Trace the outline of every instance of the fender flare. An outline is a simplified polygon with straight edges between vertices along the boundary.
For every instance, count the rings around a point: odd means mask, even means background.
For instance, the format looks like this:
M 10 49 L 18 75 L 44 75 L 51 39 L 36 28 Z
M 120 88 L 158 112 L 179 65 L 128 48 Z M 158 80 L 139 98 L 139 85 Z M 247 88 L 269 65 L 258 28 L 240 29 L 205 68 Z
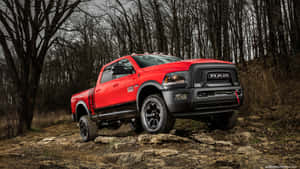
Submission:
M 77 102 L 75 110 L 75 117 L 78 122 L 79 120 L 77 116 L 78 114 L 77 113 L 77 109 L 79 105 L 82 105 L 85 109 L 89 117 L 91 117 L 91 114 L 87 106 L 86 107 L 86 103 L 83 101 L 81 100 Z
M 157 89 L 161 91 L 163 88 L 161 84 L 154 80 L 149 80 L 151 81 L 147 81 L 145 82 L 141 85 L 140 86 L 137 93 L 136 97 L 137 111 L 139 112 L 140 107 L 139 106 L 139 102 L 140 94 L 143 89 L 144 88 L 149 86 L 153 86 L 157 88 Z

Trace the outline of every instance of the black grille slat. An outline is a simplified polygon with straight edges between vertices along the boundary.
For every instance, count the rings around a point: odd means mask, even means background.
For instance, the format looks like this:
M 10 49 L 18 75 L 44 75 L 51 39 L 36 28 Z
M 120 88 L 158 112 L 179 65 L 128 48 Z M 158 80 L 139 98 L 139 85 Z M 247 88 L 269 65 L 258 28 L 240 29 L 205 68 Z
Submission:
M 194 84 L 201 84 L 202 87 L 207 87 L 226 86 L 233 86 L 234 82 L 238 81 L 235 66 L 230 64 L 221 64 L 211 63 L 209 64 L 195 64 L 191 66 L 192 77 L 192 81 L 193 87 L 197 87 L 198 86 Z M 222 74 L 227 74 L 230 76 L 226 78 L 215 79 L 211 78 L 210 80 L 208 77 L 209 74 L 219 74 L 224 75 Z

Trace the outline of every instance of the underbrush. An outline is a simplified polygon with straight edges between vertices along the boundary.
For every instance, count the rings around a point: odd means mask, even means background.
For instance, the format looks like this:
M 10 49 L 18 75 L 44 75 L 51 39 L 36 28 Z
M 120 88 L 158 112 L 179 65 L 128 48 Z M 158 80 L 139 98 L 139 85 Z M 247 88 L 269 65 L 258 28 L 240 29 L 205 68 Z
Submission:
M 300 72 L 299 64 L 300 60 L 294 60 L 288 72 L 284 71 L 278 66 L 266 66 L 262 61 L 258 60 L 250 61 L 245 66 L 238 65 L 240 71 L 239 74 L 240 80 L 244 90 L 244 105 L 241 109 L 241 112 L 245 115 L 254 114 L 258 114 L 262 116 L 265 120 L 269 121 L 271 120 L 274 126 L 283 128 L 287 129 L 292 128 L 299 128 L 300 114 L 300 80 L 298 77 L 298 72 Z
M 47 127 L 56 124 L 65 122 L 71 120 L 71 116 L 64 111 L 56 111 L 58 112 L 39 113 L 35 113 L 34 116 L 32 123 L 32 131 L 40 131 L 41 128 Z M 0 139 L 8 138 L 16 136 L 17 133 L 18 117 L 16 113 L 8 113 L 1 118 L 0 119 Z

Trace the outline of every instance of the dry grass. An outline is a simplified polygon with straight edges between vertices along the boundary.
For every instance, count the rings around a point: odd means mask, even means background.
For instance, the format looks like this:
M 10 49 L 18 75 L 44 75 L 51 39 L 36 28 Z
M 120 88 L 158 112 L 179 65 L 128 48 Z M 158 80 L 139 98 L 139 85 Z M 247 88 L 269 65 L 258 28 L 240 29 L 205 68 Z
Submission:
M 250 111 L 256 111 L 257 108 L 267 108 L 280 105 L 293 105 L 299 98 L 299 94 L 300 86 L 299 88 L 300 81 L 294 78 L 281 75 L 278 68 L 274 67 L 266 68 L 258 61 L 253 61 L 244 69 L 240 68 L 240 69 L 239 76 L 244 90 L 245 95 L 244 100 L 245 109 Z
M 300 110 L 300 79 L 295 76 L 289 75 L 285 75 L 280 69 L 273 67 L 265 68 L 263 64 L 258 61 L 254 61 L 239 72 L 239 76 L 244 90 L 244 105 L 242 108 L 241 112 L 245 112 L 245 115 L 252 114 L 257 114 L 262 116 L 265 120 L 269 120 L 277 127 L 285 130 L 288 129 L 295 129 L 299 128 Z M 292 70 L 295 72 L 300 72 L 299 67 L 297 68 L 294 66 Z
M 45 127 L 65 121 L 70 121 L 71 119 L 71 115 L 69 114 L 67 114 L 63 111 L 59 111 L 55 112 L 52 112 L 40 114 L 35 115 L 32 123 L 32 127 L 35 128 L 41 128 Z
M 58 112 L 39 113 L 35 113 L 32 123 L 32 127 L 34 130 L 38 130 L 41 128 L 47 127 L 58 123 L 67 121 L 71 121 L 71 116 L 70 114 L 66 114 L 65 111 L 56 111 Z M 17 125 L 18 123 L 17 116 L 15 113 L 11 113 L 0 119 L 0 139 L 3 138 L 9 138 L 15 136 L 17 132 Z

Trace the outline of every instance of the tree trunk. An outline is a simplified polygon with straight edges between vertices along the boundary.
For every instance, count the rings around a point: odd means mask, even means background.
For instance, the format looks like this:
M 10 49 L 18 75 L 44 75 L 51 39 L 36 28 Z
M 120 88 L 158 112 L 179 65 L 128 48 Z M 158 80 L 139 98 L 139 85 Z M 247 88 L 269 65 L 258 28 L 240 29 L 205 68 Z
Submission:
M 157 0 L 153 0 L 152 3 L 154 14 L 154 18 L 156 31 L 157 45 L 158 52 L 163 52 L 167 53 L 168 51 L 167 44 L 167 40 L 165 34 L 164 26 L 163 24 L 162 17 L 160 9 L 160 5 Z
M 257 0 L 253 0 L 256 17 L 257 25 L 258 36 L 257 39 L 258 43 L 254 45 L 258 45 L 259 55 L 259 57 L 263 57 L 264 55 L 264 49 L 262 37 L 262 33 L 261 16 L 261 1 Z
M 230 51 L 229 32 L 228 24 L 229 16 L 229 2 L 228 0 L 222 1 L 223 3 L 223 8 L 222 8 L 224 12 L 222 12 L 223 14 L 222 16 L 223 20 L 222 18 L 223 25 L 222 23 L 223 27 L 223 34 L 224 38 L 223 43 L 223 56 L 222 56 L 224 60 L 230 61 L 231 60 L 230 57 Z
M 277 34 L 278 36 L 278 29 L 280 17 L 280 1 L 276 0 L 268 0 L 267 3 L 267 15 L 269 23 L 269 36 L 270 40 L 269 53 L 272 57 L 273 59 L 273 64 L 276 65 L 277 65 L 277 58 L 279 54 L 277 51 L 277 50 L 279 47 L 277 43 L 278 39 L 279 41 Z
M 293 37 L 295 38 L 294 41 L 293 46 L 296 54 L 300 52 L 300 1 L 298 0 L 293 0 L 294 12 L 294 24 L 293 22 L 294 27 L 293 31 L 294 33 Z
M 178 25 L 177 8 L 176 1 L 173 1 L 172 4 L 172 13 L 173 17 L 172 36 L 173 34 L 172 38 L 174 38 L 174 41 L 170 43 L 175 43 L 175 56 L 180 57 L 181 53 L 180 55 L 180 31 Z M 183 55 L 182 58 L 184 57 Z
M 38 89 L 40 76 L 41 74 L 41 67 L 44 65 L 35 66 L 31 65 L 31 76 L 27 84 L 23 84 L 23 87 L 19 89 L 18 93 L 19 97 L 19 99 L 17 103 L 18 105 L 18 113 L 19 119 L 18 130 L 18 134 L 22 134 L 28 130 L 30 131 L 33 118 L 34 109 L 36 101 L 36 97 Z M 26 79 L 22 79 L 25 83 L 26 83 Z

